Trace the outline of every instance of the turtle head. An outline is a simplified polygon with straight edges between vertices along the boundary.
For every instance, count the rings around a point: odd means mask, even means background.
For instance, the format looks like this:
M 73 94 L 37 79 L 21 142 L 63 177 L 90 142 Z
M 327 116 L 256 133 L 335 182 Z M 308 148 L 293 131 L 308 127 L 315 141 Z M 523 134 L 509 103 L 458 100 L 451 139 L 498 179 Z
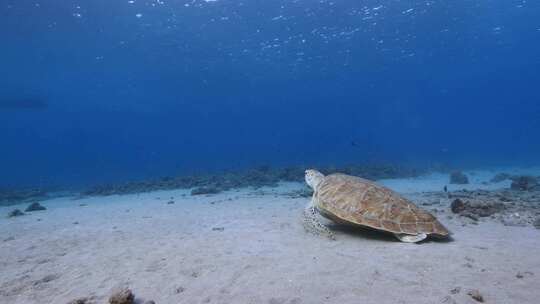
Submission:
M 309 169 L 305 171 L 305 180 L 308 185 L 313 189 L 315 190 L 317 186 L 321 183 L 324 177 L 324 175 L 318 171 L 313 169 Z

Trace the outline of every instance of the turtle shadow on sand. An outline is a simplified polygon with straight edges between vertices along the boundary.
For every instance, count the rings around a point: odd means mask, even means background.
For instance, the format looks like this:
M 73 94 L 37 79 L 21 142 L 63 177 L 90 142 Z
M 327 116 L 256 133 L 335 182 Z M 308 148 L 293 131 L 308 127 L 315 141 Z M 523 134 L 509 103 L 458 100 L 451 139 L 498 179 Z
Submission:
M 390 233 L 374 229 L 367 227 L 359 226 L 355 226 L 330 222 L 326 224 L 326 225 L 331 231 L 359 239 L 366 239 L 376 241 L 386 242 L 393 243 L 401 243 L 395 236 Z M 432 243 L 430 242 L 440 243 L 444 243 L 453 242 L 454 240 L 451 235 L 443 238 L 431 236 L 417 243 L 417 244 Z M 338 234 L 337 239 L 341 238 Z

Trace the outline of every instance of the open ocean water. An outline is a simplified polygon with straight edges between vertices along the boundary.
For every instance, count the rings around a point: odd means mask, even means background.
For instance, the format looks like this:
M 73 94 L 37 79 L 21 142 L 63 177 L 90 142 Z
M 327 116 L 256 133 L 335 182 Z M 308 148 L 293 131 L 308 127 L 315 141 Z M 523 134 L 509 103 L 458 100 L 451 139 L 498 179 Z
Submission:
M 154 304 L 193 303 L 216 304 L 474 304 L 539 304 L 540 246 L 540 0 L 0 0 L 0 304 Z
M 0 4 L 0 185 L 7 187 L 32 186 L 78 187 L 94 184 L 265 166 L 273 167 L 358 164 L 404 164 L 413 167 L 445 166 L 455 168 L 534 165 L 540 162 L 540 2 L 523 0 L 431 1 L 361 1 L 339 0 L 332 1 L 126 0 L 58 1 L 46 0 L 3 0 Z

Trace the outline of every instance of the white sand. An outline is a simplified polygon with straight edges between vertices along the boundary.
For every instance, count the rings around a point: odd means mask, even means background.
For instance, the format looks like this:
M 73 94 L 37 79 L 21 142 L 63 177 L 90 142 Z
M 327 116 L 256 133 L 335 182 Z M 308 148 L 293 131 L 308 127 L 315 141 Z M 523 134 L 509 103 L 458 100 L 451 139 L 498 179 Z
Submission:
M 154 300 L 159 304 L 182 303 L 352 303 L 415 303 L 475 303 L 467 294 L 468 289 L 477 289 L 483 294 L 486 303 L 539 303 L 540 295 L 537 278 L 540 274 L 540 230 L 529 227 L 508 227 L 492 222 L 463 226 L 456 219 L 450 220 L 442 214 L 441 219 L 454 233 L 454 242 L 401 243 L 388 236 L 366 231 L 338 230 L 336 242 L 304 233 L 300 220 L 301 211 L 308 198 L 294 199 L 275 194 L 300 187 L 293 183 L 275 189 L 233 191 L 207 197 L 192 197 L 187 190 L 153 192 L 144 194 L 89 198 L 78 200 L 63 198 L 42 202 L 48 210 L 10 219 L 0 218 L 0 303 L 65 303 L 75 298 L 95 295 L 99 303 L 105 303 L 111 289 L 120 285 L 128 285 L 139 299 Z M 441 186 L 437 180 L 425 187 L 426 179 L 384 181 L 399 190 L 427 191 Z M 2 216 L 15 207 L 0 208 Z M 456 286 L 462 289 L 456 294 L 450 293 Z M 173 196 L 176 204 L 165 204 Z M 516 278 L 518 272 L 524 273 L 524 278 Z M 212 231 L 216 227 L 223 227 L 224 231 Z

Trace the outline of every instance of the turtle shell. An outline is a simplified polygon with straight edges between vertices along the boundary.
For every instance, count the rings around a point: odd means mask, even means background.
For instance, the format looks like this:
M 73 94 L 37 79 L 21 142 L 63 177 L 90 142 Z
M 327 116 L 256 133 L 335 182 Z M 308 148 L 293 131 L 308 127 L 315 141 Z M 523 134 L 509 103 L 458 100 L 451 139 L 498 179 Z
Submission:
M 314 202 L 322 215 L 336 222 L 341 223 L 365 226 L 384 231 L 414 235 L 420 233 L 432 234 L 442 236 L 449 236 L 449 231 L 430 213 L 418 207 L 392 190 L 368 180 L 343 174 L 333 174 L 325 177 L 317 187 L 314 194 Z

